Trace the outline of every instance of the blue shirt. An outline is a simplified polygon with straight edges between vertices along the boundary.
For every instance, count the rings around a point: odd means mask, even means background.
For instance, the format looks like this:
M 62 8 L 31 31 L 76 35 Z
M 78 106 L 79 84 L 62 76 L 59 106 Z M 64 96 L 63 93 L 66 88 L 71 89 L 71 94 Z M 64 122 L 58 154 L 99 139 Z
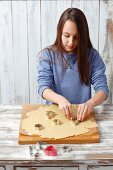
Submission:
M 91 63 L 91 83 L 88 85 L 82 84 L 80 80 L 78 71 L 77 62 L 77 58 L 76 54 L 69 54 L 63 53 L 64 59 L 63 58 L 60 52 L 55 52 L 51 50 L 47 49 L 42 50 L 39 54 L 38 57 L 38 64 L 37 68 L 38 72 L 37 71 L 38 78 L 37 76 L 38 86 L 38 92 L 42 97 L 43 91 L 47 88 L 51 89 L 55 92 L 63 96 L 68 99 L 71 104 L 78 104 L 83 103 L 90 99 L 91 97 L 91 84 L 93 85 L 95 92 L 99 91 L 103 91 L 108 96 L 109 91 L 108 89 L 106 77 L 105 72 L 105 65 L 97 50 L 93 48 L 92 48 L 89 55 Z M 51 102 L 45 101 L 45 105 Z M 66 68 L 63 67 L 65 66 Z

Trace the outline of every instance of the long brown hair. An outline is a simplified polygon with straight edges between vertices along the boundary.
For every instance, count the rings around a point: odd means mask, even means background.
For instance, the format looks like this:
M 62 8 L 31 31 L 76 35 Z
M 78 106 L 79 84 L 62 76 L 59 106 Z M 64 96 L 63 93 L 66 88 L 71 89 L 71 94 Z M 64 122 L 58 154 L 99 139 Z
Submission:
M 57 32 L 56 39 L 54 43 L 51 48 L 53 50 L 57 50 L 62 52 L 63 54 L 64 50 L 62 46 L 62 39 L 61 41 L 62 32 L 64 25 L 67 20 L 71 20 L 71 21 L 76 23 L 79 35 L 79 42 L 77 48 L 77 61 L 79 76 L 82 84 L 88 85 L 90 82 L 90 64 L 88 55 L 88 51 L 93 47 L 91 41 L 90 42 L 89 31 L 88 26 L 86 18 L 84 14 L 80 9 L 74 8 L 67 8 L 62 14 L 59 20 L 57 27 Z

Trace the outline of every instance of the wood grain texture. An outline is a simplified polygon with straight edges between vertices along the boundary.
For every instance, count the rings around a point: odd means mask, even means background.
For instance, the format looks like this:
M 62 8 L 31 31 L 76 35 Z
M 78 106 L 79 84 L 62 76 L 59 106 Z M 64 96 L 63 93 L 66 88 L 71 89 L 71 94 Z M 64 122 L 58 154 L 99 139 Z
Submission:
M 27 167 L 28 168 L 22 167 L 17 167 L 16 170 L 65 170 L 63 169 L 68 170 L 79 170 L 78 167 L 63 167 L 65 168 L 61 167 L 29 167 L 31 168 Z M 81 170 L 81 169 L 80 168 L 80 170 Z
M 13 104 L 36 103 L 41 103 L 42 101 L 41 97 L 38 96 L 37 91 L 37 73 L 36 69 L 37 57 L 38 52 L 44 47 L 49 45 L 55 41 L 57 23 L 62 12 L 67 8 L 72 7 L 76 7 L 81 9 L 86 15 L 89 24 L 89 28 L 92 42 L 95 48 L 99 51 L 101 55 L 104 60 L 107 67 L 106 73 L 107 75 L 110 92 L 109 99 L 105 102 L 110 104 L 113 103 L 113 55 L 112 57 L 113 51 L 113 1 L 99 0 L 90 1 L 76 0 L 61 0 L 63 1 L 57 0 L 52 1 L 48 0 L 40 0 L 36 1 L 0 1 L 0 64 L 0 104 Z
M 15 93 L 14 92 L 14 73 L 13 48 L 13 38 L 12 21 L 12 16 L 11 5 L 11 1 L 8 2 L 4 1 L 0 1 L 0 50 L 1 48 L 0 53 L 0 97 L 1 103 L 7 104 L 8 103 L 10 104 L 14 102 Z
M 88 166 L 88 170 L 112 170 L 113 168 L 113 166 Z
M 12 1 L 12 20 L 13 38 L 13 52 L 14 58 L 13 62 L 14 66 L 14 76 L 15 94 L 14 103 L 17 104 L 17 103 L 20 104 L 23 102 L 29 103 L 29 78 L 28 74 L 29 66 L 28 45 L 28 40 L 27 42 L 28 37 L 27 32 L 28 31 L 27 24 L 27 6 L 26 1 L 21 1 L 15 2 L 17 1 Z
M 20 113 L 23 107 L 19 106 L 3 105 L 1 106 L 0 107 L 0 165 L 11 164 L 15 164 L 15 166 L 42 166 L 40 167 L 49 166 L 63 166 L 61 167 L 80 165 L 80 164 L 97 165 L 113 165 L 113 105 L 107 105 L 99 106 L 95 108 L 95 114 L 97 122 L 99 127 L 100 137 L 100 143 L 92 144 L 71 144 L 68 146 L 71 146 L 73 151 L 68 154 L 65 154 L 61 156 L 55 157 L 54 160 L 52 158 L 47 159 L 47 157 L 40 157 L 36 160 L 31 157 L 30 158 L 29 145 L 19 145 L 18 142 L 19 125 L 21 116 Z M 62 147 L 62 144 L 56 144 L 60 147 Z
M 98 51 L 98 47 L 99 43 L 98 40 L 99 32 L 98 34 L 99 20 L 99 2 L 98 0 L 90 1 L 91 0 L 87 1 L 87 0 L 85 1 L 79 0 L 76 0 L 72 1 L 72 7 L 74 7 L 78 8 L 83 11 L 87 19 L 88 24 L 89 28 L 89 30 L 91 41 L 95 49 L 96 48 Z
M 113 9 L 112 11 L 113 7 L 113 1 L 109 1 L 101 0 L 100 3 L 100 18 L 99 35 L 99 50 L 102 55 L 103 58 L 106 64 L 106 72 L 108 80 L 109 89 L 110 91 L 109 96 L 106 102 L 107 103 L 113 103 Z
M 41 18 L 40 14 L 41 12 L 40 6 L 41 2 L 39 1 L 27 1 L 27 15 L 28 35 L 28 55 L 29 55 L 28 59 L 29 71 L 28 69 L 29 75 L 29 93 L 30 103 L 34 103 L 41 102 L 39 96 L 37 94 L 37 55 L 41 49 L 42 44 L 41 41 L 41 24 L 40 26 Z M 38 100 L 39 98 L 39 102 Z
M 42 48 L 44 48 L 50 45 L 54 42 L 56 34 L 56 1 L 41 1 L 41 24 L 40 22 L 41 26 L 41 30 L 42 36 L 41 34 L 42 42 Z M 49 14 L 51 13 L 52 15 Z
M 35 110 L 39 108 L 41 106 L 41 107 L 45 105 L 24 105 L 23 104 L 23 108 L 21 114 L 20 128 L 19 133 L 19 138 L 18 140 L 19 144 L 37 144 L 37 142 L 45 142 L 50 144 L 54 143 L 55 144 L 71 144 L 80 143 L 78 144 L 83 143 L 99 143 L 99 133 L 97 128 L 91 128 L 89 132 L 84 134 L 75 136 L 69 137 L 62 139 L 55 139 L 41 138 L 40 136 L 36 135 L 31 136 L 27 135 L 23 129 L 22 128 L 22 120 L 26 118 L 26 113 L 30 111 Z
M 56 1 L 56 23 L 55 24 L 57 28 L 57 24 L 61 15 L 64 11 L 65 10 L 70 7 L 72 7 L 72 0 L 67 0 L 69 1 Z M 56 30 L 55 31 L 56 33 Z

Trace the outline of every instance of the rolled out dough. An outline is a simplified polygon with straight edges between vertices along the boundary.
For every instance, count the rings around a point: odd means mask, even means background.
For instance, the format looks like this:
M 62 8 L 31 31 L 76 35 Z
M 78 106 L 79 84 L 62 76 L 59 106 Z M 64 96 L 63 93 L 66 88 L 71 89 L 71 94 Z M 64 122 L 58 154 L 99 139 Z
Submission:
M 67 119 L 64 114 L 60 111 L 57 105 L 47 105 L 45 106 L 40 107 L 36 110 L 34 110 L 26 113 L 26 118 L 22 120 L 21 125 L 22 125 L 22 129 L 29 135 L 38 135 L 42 137 L 43 138 L 50 138 L 59 139 L 69 137 L 71 136 L 83 134 L 88 132 L 90 128 L 98 127 L 92 115 L 90 115 L 87 119 L 75 126 L 75 125 L 72 120 Z M 55 112 L 55 117 L 48 119 L 47 115 L 47 111 L 51 111 Z M 72 105 L 73 116 L 75 117 L 77 113 L 77 107 L 76 105 Z M 57 119 L 58 119 L 62 121 L 64 123 L 60 125 L 55 125 L 54 121 L 52 120 Z M 35 127 L 35 124 L 39 124 L 43 125 L 44 128 L 41 130 Z

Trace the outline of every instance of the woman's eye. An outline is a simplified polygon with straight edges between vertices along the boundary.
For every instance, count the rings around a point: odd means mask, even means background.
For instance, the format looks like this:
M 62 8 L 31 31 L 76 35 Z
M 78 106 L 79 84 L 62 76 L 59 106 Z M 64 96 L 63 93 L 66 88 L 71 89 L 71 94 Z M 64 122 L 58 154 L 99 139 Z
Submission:
M 69 35 L 64 35 L 65 37 L 69 37 Z

